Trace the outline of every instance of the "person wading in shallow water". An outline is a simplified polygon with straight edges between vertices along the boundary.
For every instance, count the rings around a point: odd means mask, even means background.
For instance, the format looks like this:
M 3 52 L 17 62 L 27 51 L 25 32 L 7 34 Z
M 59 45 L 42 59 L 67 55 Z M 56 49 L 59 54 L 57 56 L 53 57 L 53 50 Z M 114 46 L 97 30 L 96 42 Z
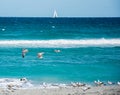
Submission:
M 28 51 L 28 49 L 22 49 L 22 57 L 23 59 Z

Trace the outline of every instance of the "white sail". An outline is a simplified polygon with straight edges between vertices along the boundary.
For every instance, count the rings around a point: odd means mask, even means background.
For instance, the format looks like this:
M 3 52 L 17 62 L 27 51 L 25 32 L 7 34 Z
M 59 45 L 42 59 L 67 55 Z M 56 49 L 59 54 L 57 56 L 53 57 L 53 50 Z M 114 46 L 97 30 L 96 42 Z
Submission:
M 55 10 L 53 15 L 53 19 L 54 18 L 58 17 L 56 10 Z

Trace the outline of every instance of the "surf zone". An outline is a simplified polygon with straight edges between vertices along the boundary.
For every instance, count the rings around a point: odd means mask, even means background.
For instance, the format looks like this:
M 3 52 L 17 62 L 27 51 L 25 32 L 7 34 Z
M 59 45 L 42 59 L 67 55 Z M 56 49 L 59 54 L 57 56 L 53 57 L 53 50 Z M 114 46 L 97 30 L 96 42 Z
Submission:
M 86 39 L 70 40 L 66 39 L 50 40 L 0 40 L 0 47 L 31 47 L 35 48 L 39 47 L 44 48 L 68 48 L 83 47 L 109 47 L 120 46 L 120 39 L 107 39 L 101 38 L 103 39 Z

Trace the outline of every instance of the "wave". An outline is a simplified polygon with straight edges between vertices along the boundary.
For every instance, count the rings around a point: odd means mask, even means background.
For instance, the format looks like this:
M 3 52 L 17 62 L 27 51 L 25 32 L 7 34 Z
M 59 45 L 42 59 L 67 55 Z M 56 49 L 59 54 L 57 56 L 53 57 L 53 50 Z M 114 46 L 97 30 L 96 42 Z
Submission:
M 35 88 L 53 88 L 66 87 L 71 85 L 60 83 L 46 83 L 46 82 L 34 84 L 35 83 L 31 83 L 33 82 L 31 81 L 26 78 L 16 79 L 18 78 L 0 78 L 0 88 L 5 88 L 7 91 L 7 89 L 11 90 L 8 88 L 12 87 L 10 88 L 17 89 L 23 89 L 30 88 L 28 89 Z
M 72 40 L 63 39 L 53 40 L 0 40 L 0 47 L 40 47 L 44 48 L 42 47 L 49 48 L 67 48 L 82 47 L 109 47 L 120 46 L 120 39 L 107 39 L 101 38 L 103 39 L 88 39 Z
M 33 83 L 32 85 L 26 78 L 17 79 L 13 78 L 0 78 L 0 87 L 5 88 L 9 87 L 7 86 L 12 86 L 10 87 L 14 86 L 16 88 L 24 88 L 33 87 Z

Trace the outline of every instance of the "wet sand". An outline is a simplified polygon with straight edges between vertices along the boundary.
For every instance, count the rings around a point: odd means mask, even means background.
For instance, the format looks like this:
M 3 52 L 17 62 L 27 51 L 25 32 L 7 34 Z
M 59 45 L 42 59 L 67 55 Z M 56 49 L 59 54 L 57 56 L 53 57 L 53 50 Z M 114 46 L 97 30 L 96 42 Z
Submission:
M 37 88 L 21 89 L 7 90 L 0 88 L 0 95 L 120 95 L 120 86 L 112 85 L 114 86 L 102 86 L 98 87 L 96 86 L 88 88 L 90 89 L 84 90 L 84 87 L 68 87 L 62 88 L 64 87 L 60 88 Z

